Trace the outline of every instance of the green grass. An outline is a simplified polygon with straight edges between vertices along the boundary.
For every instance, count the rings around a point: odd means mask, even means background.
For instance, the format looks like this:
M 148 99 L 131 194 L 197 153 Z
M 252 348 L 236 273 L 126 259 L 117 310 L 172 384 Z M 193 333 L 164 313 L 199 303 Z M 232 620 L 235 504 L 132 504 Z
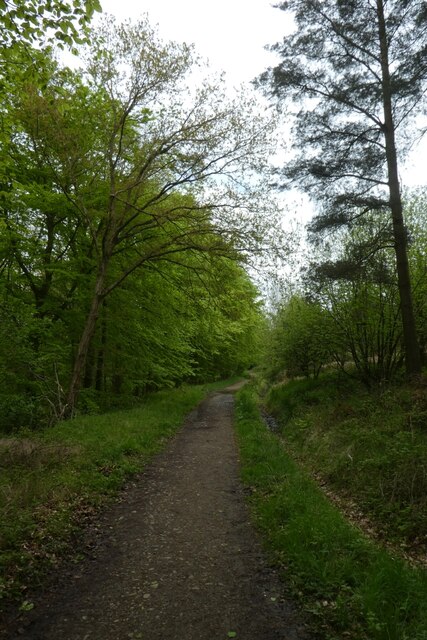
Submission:
M 285 582 L 311 616 L 314 626 L 323 638 L 334 639 L 350 638 L 360 640 L 427 640 L 427 576 L 424 571 L 411 568 L 398 558 L 394 558 L 368 540 L 357 530 L 347 523 L 339 511 L 329 502 L 303 469 L 288 455 L 281 439 L 270 433 L 260 419 L 254 390 L 246 386 L 239 394 L 236 414 L 242 461 L 242 476 L 245 483 L 252 488 L 250 500 L 255 520 L 275 561 L 281 568 Z
M 24 601 L 28 587 L 33 587 L 42 582 L 47 570 L 61 561 L 62 557 L 70 553 L 70 544 L 76 541 L 82 526 L 100 506 L 113 498 L 131 475 L 140 472 L 153 455 L 160 451 L 182 424 L 185 416 L 209 392 L 236 382 L 236 378 L 229 381 L 197 386 L 186 386 L 149 395 L 140 407 L 101 415 L 83 416 L 57 425 L 47 431 L 20 433 L 7 447 L 4 439 L 0 444 L 0 603 L 14 599 Z
M 267 398 L 268 406 L 283 427 L 282 436 L 292 454 L 315 474 L 320 475 L 331 489 L 345 496 L 349 495 L 387 538 L 397 543 L 424 548 L 427 543 L 427 390 L 422 387 L 399 386 L 380 388 L 369 392 L 357 383 L 331 373 L 316 380 L 297 380 L 272 389 Z

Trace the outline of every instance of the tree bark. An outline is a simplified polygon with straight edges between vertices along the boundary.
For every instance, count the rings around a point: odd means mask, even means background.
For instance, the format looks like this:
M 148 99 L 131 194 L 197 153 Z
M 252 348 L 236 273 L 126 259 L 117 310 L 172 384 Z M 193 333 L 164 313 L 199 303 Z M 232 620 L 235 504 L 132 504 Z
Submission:
M 74 365 L 71 379 L 65 403 L 60 412 L 60 419 L 66 419 L 74 415 L 76 405 L 86 364 L 91 342 L 94 335 L 101 305 L 105 296 L 104 289 L 108 264 L 108 260 L 104 258 L 99 267 L 95 284 L 94 294 L 92 300 L 89 312 L 87 316 L 85 325 L 81 336 L 74 361 Z
M 103 315 L 102 320 L 100 345 L 97 353 L 96 374 L 95 386 L 96 390 L 100 392 L 104 390 L 105 386 L 104 382 L 105 374 L 105 353 L 107 341 L 107 330 L 106 307 L 106 300 L 104 299 L 102 303 Z
M 384 112 L 384 136 L 385 140 L 389 191 L 396 260 L 404 342 L 406 371 L 409 378 L 421 374 L 421 359 L 417 336 L 411 288 L 411 283 L 407 250 L 407 235 L 404 223 L 402 201 L 399 182 L 397 156 L 395 138 L 395 128 L 393 116 L 388 44 L 384 10 L 384 0 L 377 0 L 377 12 L 381 61 L 383 106 Z
M 95 355 L 93 345 L 91 345 L 88 352 L 83 381 L 83 389 L 89 389 L 93 387 L 94 372 L 95 366 Z

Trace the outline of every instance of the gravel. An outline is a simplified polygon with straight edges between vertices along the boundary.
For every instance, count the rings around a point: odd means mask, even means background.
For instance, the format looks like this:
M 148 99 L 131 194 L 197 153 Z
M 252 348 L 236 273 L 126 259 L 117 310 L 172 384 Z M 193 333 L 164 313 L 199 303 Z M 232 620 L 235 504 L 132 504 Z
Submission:
M 35 640 L 220 640 L 234 637 L 238 640 L 306 640 L 308 636 L 303 620 L 285 594 L 285 587 L 267 562 L 250 521 L 239 476 L 238 452 L 233 432 L 234 386 L 224 392 L 212 394 L 191 413 L 184 426 L 162 454 L 129 486 L 116 504 L 104 511 L 91 534 L 85 558 L 66 575 L 59 576 L 35 604 L 35 608 L 16 621 L 7 638 Z

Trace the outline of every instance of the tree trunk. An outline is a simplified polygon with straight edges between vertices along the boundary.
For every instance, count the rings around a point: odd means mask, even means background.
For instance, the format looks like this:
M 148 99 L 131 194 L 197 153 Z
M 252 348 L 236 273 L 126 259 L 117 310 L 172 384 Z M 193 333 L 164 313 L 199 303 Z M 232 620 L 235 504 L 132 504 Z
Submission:
M 108 264 L 108 260 L 104 258 L 98 270 L 92 302 L 80 340 L 74 362 L 74 366 L 65 404 L 62 408 L 60 414 L 61 419 L 65 419 L 73 416 L 81 386 L 83 376 L 92 339 L 94 335 L 101 305 L 105 296 L 104 292 L 104 288 Z
M 111 387 L 112 392 L 117 395 L 120 395 L 124 379 L 122 373 L 122 361 L 121 348 L 120 343 L 117 343 L 116 348 L 116 353 L 114 361 L 114 372 L 112 376 Z
M 83 389 L 89 389 L 93 387 L 94 372 L 95 362 L 95 355 L 93 345 L 91 345 L 88 352 L 83 381 Z
M 395 128 L 393 116 L 388 44 L 384 12 L 384 0 L 377 0 L 377 11 L 381 59 L 383 104 L 384 114 L 384 132 L 386 152 L 389 190 L 394 239 L 403 331 L 406 369 L 408 376 L 413 377 L 421 373 L 421 359 L 416 330 L 415 317 L 413 306 L 409 265 L 407 253 L 407 236 L 403 218 L 403 211 L 398 172 L 398 167 L 395 137 Z
M 104 390 L 105 366 L 105 354 L 107 339 L 107 330 L 106 307 L 106 302 L 104 298 L 102 305 L 103 312 L 101 332 L 101 336 L 100 345 L 97 355 L 96 376 L 95 386 L 96 390 L 100 392 Z

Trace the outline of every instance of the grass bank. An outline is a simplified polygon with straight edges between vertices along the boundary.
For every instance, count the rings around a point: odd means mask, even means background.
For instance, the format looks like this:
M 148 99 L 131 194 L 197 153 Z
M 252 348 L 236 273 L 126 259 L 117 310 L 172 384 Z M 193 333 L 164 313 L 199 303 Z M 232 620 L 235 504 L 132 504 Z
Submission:
M 154 393 L 148 396 L 140 407 L 101 415 L 84 416 L 68 421 L 42 432 L 23 432 L 12 438 L 0 438 L 0 606 L 15 599 L 24 609 L 32 606 L 26 599 L 28 589 L 42 583 L 47 570 L 60 563 L 64 555 L 68 555 L 83 525 L 91 518 L 98 508 L 117 494 L 127 478 L 141 471 L 149 460 L 164 447 L 167 441 L 181 426 L 185 416 L 209 392 L 235 382 L 236 378 L 225 382 L 206 385 L 190 386 Z
M 256 395 L 253 389 L 246 387 L 239 394 L 236 414 L 242 461 L 242 478 L 252 490 L 250 500 L 256 522 L 275 561 L 281 568 L 286 583 L 311 616 L 318 633 L 329 640 L 348 638 L 360 640 L 427 640 L 427 576 L 425 571 L 409 567 L 401 558 L 394 557 L 367 539 L 346 521 L 342 515 L 327 499 L 307 473 L 289 455 L 282 440 L 268 431 L 259 416 Z
M 313 380 L 296 380 L 272 388 L 266 399 L 269 410 L 276 416 L 282 428 L 282 437 L 295 458 L 337 495 L 347 498 L 373 523 L 379 536 L 403 548 L 425 554 L 427 546 L 427 387 L 402 385 L 369 390 L 356 382 L 332 372 Z

